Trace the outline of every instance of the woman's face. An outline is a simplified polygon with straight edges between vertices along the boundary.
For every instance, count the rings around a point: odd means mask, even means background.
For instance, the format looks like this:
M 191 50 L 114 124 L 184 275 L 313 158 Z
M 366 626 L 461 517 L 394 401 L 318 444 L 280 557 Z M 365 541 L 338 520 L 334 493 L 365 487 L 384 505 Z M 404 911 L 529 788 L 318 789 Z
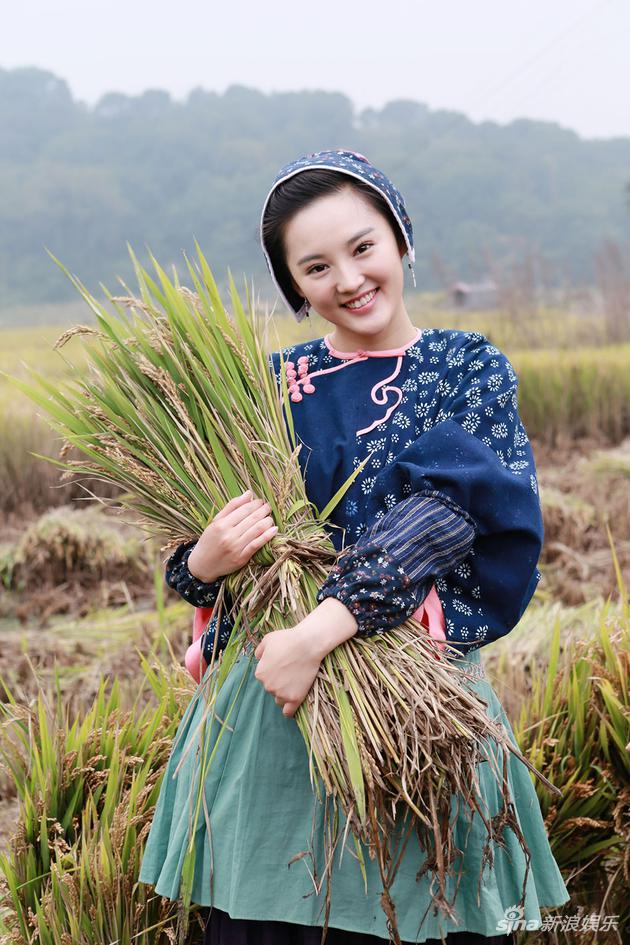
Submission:
M 412 326 L 404 305 L 402 255 L 388 221 L 355 188 L 347 187 L 341 191 L 317 198 L 296 214 L 286 226 L 284 236 L 287 264 L 296 289 L 306 298 L 317 313 L 337 328 L 331 339 L 335 347 L 345 351 L 368 346 L 375 350 L 399 346 L 409 340 Z

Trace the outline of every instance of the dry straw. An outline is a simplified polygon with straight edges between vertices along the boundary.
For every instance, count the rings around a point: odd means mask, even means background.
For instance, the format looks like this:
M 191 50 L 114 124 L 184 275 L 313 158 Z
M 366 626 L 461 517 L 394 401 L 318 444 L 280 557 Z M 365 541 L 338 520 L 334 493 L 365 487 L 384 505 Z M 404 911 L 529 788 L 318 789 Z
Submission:
M 323 510 L 316 509 L 308 498 L 301 472 L 285 380 L 279 393 L 264 342 L 268 325 L 255 311 L 248 291 L 246 311 L 230 276 L 231 316 L 226 310 L 208 264 L 198 247 L 197 259 L 186 263 L 195 291 L 182 287 L 175 273 L 171 279 L 154 259 L 155 279 L 134 259 L 140 294 L 98 302 L 75 277 L 69 276 L 96 316 L 98 331 L 88 335 L 88 373 L 61 387 L 35 374 L 36 383 L 13 382 L 43 409 L 56 430 L 85 456 L 80 460 L 57 460 L 59 466 L 124 488 L 116 502 L 149 531 L 165 538 L 164 550 L 198 536 L 220 508 L 248 488 L 268 502 L 279 533 L 241 571 L 225 578 L 215 609 L 222 611 L 226 589 L 232 598 L 234 630 L 226 650 L 211 665 L 202 685 L 207 704 L 200 728 L 205 738 L 221 686 L 240 651 L 251 651 L 264 633 L 296 624 L 317 606 L 316 593 L 337 556 L 323 523 L 363 466 L 359 467 Z M 453 797 L 460 813 L 478 814 L 488 828 L 484 864 L 509 826 L 528 854 L 507 787 L 507 758 L 510 751 L 528 765 L 501 725 L 489 719 L 483 702 L 467 684 L 467 674 L 449 652 L 441 652 L 416 622 L 410 620 L 384 635 L 347 641 L 329 654 L 295 719 L 308 747 L 313 788 L 333 809 L 325 878 L 328 907 L 332 848 L 351 831 L 360 863 L 365 853 L 377 860 L 383 885 L 382 904 L 394 941 L 399 941 L 395 908 L 390 892 L 400 860 L 389 842 L 395 820 L 416 831 L 427 856 L 424 872 L 432 873 L 435 904 L 452 915 L 446 881 L 453 876 L 458 853 L 453 836 Z M 192 801 L 190 840 L 182 874 L 180 937 L 184 937 L 195 863 L 194 828 L 202 812 L 202 789 Z M 503 800 L 502 810 L 490 817 L 479 792 L 477 769 L 483 759 L 494 770 Z M 203 743 L 200 788 L 213 758 L 212 745 Z M 342 839 L 339 814 L 346 818 Z M 87 335 L 82 325 L 73 334 Z

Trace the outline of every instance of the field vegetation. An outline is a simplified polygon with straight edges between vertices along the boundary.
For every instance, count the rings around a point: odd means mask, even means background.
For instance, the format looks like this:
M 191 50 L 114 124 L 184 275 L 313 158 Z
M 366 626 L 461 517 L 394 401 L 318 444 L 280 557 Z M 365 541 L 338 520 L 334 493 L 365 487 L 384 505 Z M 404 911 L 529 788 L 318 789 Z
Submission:
M 164 586 L 161 548 L 90 495 L 113 496 L 94 480 L 60 483 L 58 470 L 38 456 L 56 456 L 61 445 L 26 400 L 0 375 L 0 864 L 0 942 L 7 945 L 133 942 L 167 944 L 176 932 L 177 910 L 134 881 L 173 734 L 194 687 L 181 665 L 190 635 L 191 609 Z M 439 298 L 426 296 L 412 318 L 417 325 L 462 327 L 481 331 L 508 353 L 518 373 L 521 411 L 537 457 L 546 535 L 540 587 L 516 630 L 484 651 L 487 669 L 509 713 L 522 749 L 564 793 L 558 802 L 541 790 L 540 799 L 555 854 L 574 895 L 570 909 L 617 914 L 627 923 L 630 835 L 629 703 L 630 621 L 626 590 L 630 576 L 630 336 L 609 347 L 599 318 L 546 310 L 524 323 L 507 312 L 460 313 L 444 308 Z M 0 331 L 0 370 L 24 376 L 34 367 L 52 381 L 66 377 L 72 368 L 53 342 L 70 323 L 91 323 L 88 312 L 59 307 L 55 327 Z M 269 348 L 327 331 L 315 318 L 303 326 L 277 317 L 279 338 L 269 338 Z M 624 941 L 620 931 L 560 938 L 581 945 L 610 945 Z M 79 339 L 71 359 L 79 365 Z

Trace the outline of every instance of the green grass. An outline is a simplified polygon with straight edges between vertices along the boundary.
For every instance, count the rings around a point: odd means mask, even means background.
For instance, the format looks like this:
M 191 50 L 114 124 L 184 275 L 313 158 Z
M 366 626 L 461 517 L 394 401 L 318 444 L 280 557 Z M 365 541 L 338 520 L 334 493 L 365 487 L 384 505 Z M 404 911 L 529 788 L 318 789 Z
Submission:
M 30 707 L 19 706 L 8 692 L 8 702 L 0 707 L 5 729 L 10 726 L 11 736 L 2 741 L 1 752 L 19 794 L 20 818 L 10 854 L 0 856 L 0 869 L 7 880 L 0 901 L 0 932 L 7 943 L 36 942 L 40 945 L 101 945 L 107 941 L 126 945 L 170 942 L 165 930 L 174 927 L 177 905 L 156 895 L 151 887 L 137 882 L 141 857 L 175 730 L 182 715 L 182 693 L 177 697 L 176 676 L 167 672 L 155 673 L 146 663 L 137 702 L 127 712 L 122 709 L 117 681 L 110 688 L 104 679 L 92 704 L 83 717 L 71 719 L 59 698 L 51 704 L 42 691 Z M 154 698 L 141 705 L 151 687 Z

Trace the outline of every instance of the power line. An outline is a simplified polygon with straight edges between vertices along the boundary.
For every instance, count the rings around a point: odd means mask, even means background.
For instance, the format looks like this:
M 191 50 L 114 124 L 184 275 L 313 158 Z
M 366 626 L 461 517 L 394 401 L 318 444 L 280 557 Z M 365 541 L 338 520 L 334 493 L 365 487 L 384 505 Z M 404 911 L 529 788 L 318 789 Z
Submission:
M 529 88 L 516 102 L 512 102 L 512 108 L 519 108 L 525 103 L 530 102 L 534 99 L 538 98 L 541 93 L 558 84 L 558 81 L 562 79 L 568 58 L 569 57 L 565 56 L 555 61 L 550 71 L 534 86 Z M 615 23 L 611 27 L 597 37 L 597 46 L 601 45 L 601 42 L 608 39 L 613 29 L 617 28 Z M 590 35 L 581 38 L 577 48 L 584 45 L 586 41 L 593 43 L 593 37 L 591 33 Z M 593 50 L 593 45 L 590 50 L 592 56 Z
M 485 104 L 499 93 L 503 91 L 524 74 L 536 63 L 572 33 L 595 13 L 605 6 L 615 1 L 613 0 L 600 0 L 585 11 L 568 26 L 554 36 L 515 70 L 493 88 L 484 94 L 484 101 L 472 106 L 473 110 L 481 104 Z

